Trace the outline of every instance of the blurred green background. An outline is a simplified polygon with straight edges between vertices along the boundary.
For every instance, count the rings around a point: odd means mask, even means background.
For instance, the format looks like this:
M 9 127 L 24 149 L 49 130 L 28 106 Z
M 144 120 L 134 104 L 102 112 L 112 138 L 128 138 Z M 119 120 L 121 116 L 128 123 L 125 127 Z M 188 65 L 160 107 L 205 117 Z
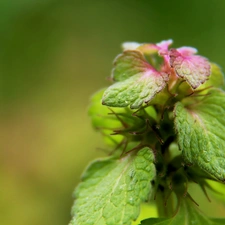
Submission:
M 31 0 L 0 0 L 0 71 L 1 93 L 0 98 L 1 104 L 0 111 L 1 115 L 0 124 L 0 224 L 5 225 L 59 225 L 68 224 L 70 217 L 70 210 L 73 202 L 72 193 L 79 180 L 81 174 L 89 161 L 104 154 L 96 148 L 102 146 L 101 137 L 93 131 L 87 113 L 87 109 L 90 97 L 94 92 L 108 84 L 106 79 L 110 74 L 113 59 L 121 51 L 120 47 L 122 42 L 126 41 L 149 42 L 158 42 L 165 39 L 173 38 L 175 47 L 186 45 L 196 47 L 201 54 L 225 68 L 225 0 L 190 0 L 186 1 L 174 0 L 169 1 L 151 0 Z M 209 208 L 204 209 L 210 216 L 220 216 L 225 215 L 224 204 L 212 202 Z M 215 212 L 211 209 L 217 207 Z

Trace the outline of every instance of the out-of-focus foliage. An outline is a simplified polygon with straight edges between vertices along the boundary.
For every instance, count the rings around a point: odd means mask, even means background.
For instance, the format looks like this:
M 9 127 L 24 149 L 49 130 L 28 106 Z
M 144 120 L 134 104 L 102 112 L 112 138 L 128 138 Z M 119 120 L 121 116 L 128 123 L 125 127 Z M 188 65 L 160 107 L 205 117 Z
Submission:
M 0 103 L 1 123 L 0 130 L 0 182 L 1 186 L 0 199 L 0 216 L 1 224 L 8 225 L 14 224 L 21 225 L 56 225 L 67 224 L 70 219 L 70 209 L 72 205 L 72 194 L 74 187 L 80 179 L 80 175 L 88 161 L 104 154 L 96 148 L 104 147 L 100 137 L 91 128 L 91 124 L 87 114 L 89 99 L 92 94 L 109 83 L 104 79 L 110 75 L 112 59 L 120 52 L 119 46 L 123 41 L 154 42 L 170 38 L 174 39 L 177 47 L 187 44 L 198 48 L 200 54 L 219 64 L 221 68 L 225 68 L 225 45 L 224 38 L 225 2 L 208 0 L 172 1 L 153 1 L 147 0 L 135 1 L 121 1 L 41 0 L 37 1 L 19 0 L 1 0 L 0 5 L 0 82 L 1 86 Z M 198 202 L 208 215 L 215 217 L 224 215 L 224 204 L 217 203 L 212 199 L 211 207 L 204 208 L 205 199 L 203 194 L 202 201 Z M 191 195 L 201 197 L 200 190 L 193 188 Z
M 224 224 L 225 220 L 223 219 L 215 219 L 207 218 L 194 204 L 194 203 L 189 200 L 185 199 L 185 201 L 183 198 L 178 209 L 176 213 L 173 217 L 169 219 L 165 218 L 153 218 L 147 219 L 141 222 L 141 225 L 175 225 L 180 224 L 178 225 L 195 224 L 200 224 L 217 225 Z

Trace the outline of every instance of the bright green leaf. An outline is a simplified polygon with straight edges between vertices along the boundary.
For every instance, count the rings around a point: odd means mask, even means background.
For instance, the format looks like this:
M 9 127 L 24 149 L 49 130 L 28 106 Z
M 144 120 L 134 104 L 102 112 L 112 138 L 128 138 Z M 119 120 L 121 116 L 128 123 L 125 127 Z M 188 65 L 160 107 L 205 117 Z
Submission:
M 123 136 L 119 135 L 110 135 L 112 134 L 114 129 L 122 128 L 124 126 L 123 125 L 117 118 L 114 114 L 109 114 L 113 112 L 107 107 L 102 105 L 101 103 L 101 99 L 104 92 L 104 90 L 102 90 L 98 92 L 91 98 L 91 103 L 88 111 L 93 127 L 102 133 L 105 143 L 110 146 L 115 146 L 119 144 L 123 139 Z M 126 109 L 122 108 L 118 108 L 114 110 L 118 113 L 126 113 Z M 124 118 L 122 119 L 126 119 L 128 118 Z
M 128 225 L 138 217 L 140 204 L 147 199 L 151 190 L 151 181 L 155 176 L 155 167 L 153 163 L 154 157 L 152 150 L 146 147 L 145 147 L 136 154 L 130 154 L 120 159 L 113 159 L 97 160 L 90 165 L 82 177 L 82 181 L 75 191 L 75 204 L 72 209 L 73 218 L 70 225 L 120 225 L 124 224 Z
M 211 63 L 211 74 L 209 78 L 209 80 L 208 80 L 203 84 L 199 86 L 200 87 L 196 89 L 198 90 L 203 89 L 211 86 L 219 88 L 224 86 L 224 76 L 223 72 L 222 72 L 220 67 L 216 64 L 215 63 Z
M 128 108 L 116 108 L 110 109 L 109 107 L 101 105 L 101 100 L 104 90 L 101 90 L 92 97 L 91 102 L 89 109 L 89 115 L 91 119 L 93 127 L 98 131 L 100 131 L 103 136 L 105 143 L 110 146 L 117 147 L 122 141 L 125 137 L 128 138 L 130 132 L 139 132 L 146 128 L 146 118 L 150 117 L 154 120 L 157 120 L 157 114 L 153 106 L 149 106 L 142 109 L 137 112 Z M 119 131 L 120 134 L 116 135 L 112 135 L 113 133 Z M 132 141 L 132 137 L 131 136 L 128 141 Z M 137 115 L 139 116 L 134 116 Z
M 149 218 L 149 216 L 157 217 L 158 216 L 158 212 L 156 204 L 153 204 L 156 202 L 144 202 L 143 204 L 142 202 L 140 209 L 140 213 L 138 217 L 135 221 L 132 222 L 132 225 L 138 225 L 142 222 L 141 221 L 147 218 Z
M 163 224 L 161 225 L 165 225 L 169 224 L 170 220 L 171 222 L 171 219 L 165 218 L 148 218 L 150 219 L 146 219 L 141 222 L 141 225 L 159 225 Z
M 119 55 L 116 59 L 113 72 L 113 79 L 117 82 L 108 88 L 105 92 L 103 96 L 102 103 L 105 105 L 115 107 L 125 107 L 130 105 L 131 108 L 139 108 L 143 103 L 147 103 L 158 93 L 164 88 L 166 84 L 165 80 L 167 80 L 168 76 L 160 73 L 153 68 L 145 59 L 143 55 L 140 51 L 124 51 L 123 54 Z
M 184 158 L 187 162 L 198 166 L 202 169 L 215 177 L 220 180 L 225 180 L 225 115 L 225 94 L 222 90 L 214 89 L 209 92 L 209 95 L 206 96 L 197 103 L 189 105 L 184 106 L 182 103 L 178 102 L 175 107 L 175 127 L 177 131 L 178 135 L 178 142 Z
M 221 201 L 225 206 L 225 184 L 223 183 L 221 183 L 217 181 L 207 180 L 208 185 L 212 188 L 211 190 L 209 189 L 211 195 L 215 196 L 216 198 L 217 199 Z
M 150 218 L 142 221 L 140 225 L 196 225 L 218 225 L 225 224 L 225 219 L 211 219 L 205 216 L 190 200 L 186 199 L 181 199 L 181 204 L 178 211 L 175 216 L 169 219 L 167 218 Z

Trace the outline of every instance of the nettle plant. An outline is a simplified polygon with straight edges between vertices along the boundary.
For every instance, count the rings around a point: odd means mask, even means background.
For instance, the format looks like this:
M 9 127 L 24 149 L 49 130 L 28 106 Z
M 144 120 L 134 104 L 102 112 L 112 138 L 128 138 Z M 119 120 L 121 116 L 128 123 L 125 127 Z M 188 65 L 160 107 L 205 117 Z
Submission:
M 225 178 L 225 106 L 224 77 L 219 67 L 202 56 L 196 55 L 197 50 L 191 47 L 169 48 L 173 41 L 169 40 L 156 44 L 123 43 L 123 53 L 117 56 L 114 62 L 111 79 L 114 83 L 109 87 L 97 93 L 93 96 L 89 111 L 94 127 L 102 134 L 109 151 L 106 158 L 97 160 L 91 163 L 83 174 L 81 182 L 75 190 L 75 203 L 72 209 L 73 218 L 70 225 L 129 225 L 138 218 L 142 201 L 155 204 L 158 210 L 159 218 L 151 218 L 151 212 L 149 209 L 149 218 L 141 221 L 141 225 L 165 224 L 178 225 L 186 224 L 207 225 L 225 224 L 225 220 L 209 218 L 200 211 L 198 205 L 198 199 L 193 199 L 190 194 L 189 184 L 194 183 L 200 186 L 204 194 L 208 198 L 206 188 L 212 188 L 209 180 L 224 184 Z

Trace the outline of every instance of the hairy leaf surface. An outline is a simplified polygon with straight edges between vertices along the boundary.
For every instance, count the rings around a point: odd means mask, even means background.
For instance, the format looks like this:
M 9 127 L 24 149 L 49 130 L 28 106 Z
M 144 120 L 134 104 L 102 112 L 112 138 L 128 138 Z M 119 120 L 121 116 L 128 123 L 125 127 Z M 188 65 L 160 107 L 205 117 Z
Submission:
M 143 55 L 140 51 L 125 51 L 117 57 L 115 63 L 112 76 L 116 83 L 109 87 L 105 92 L 103 96 L 102 103 L 105 105 L 115 107 L 124 107 L 129 106 L 132 108 L 139 108 L 143 103 L 147 103 L 159 92 L 164 88 L 166 84 L 165 80 L 169 77 L 165 74 L 162 74 L 155 70 L 145 59 Z
M 110 108 L 101 104 L 101 100 L 104 90 L 102 90 L 93 95 L 89 109 L 89 115 L 91 119 L 93 127 L 103 135 L 104 140 L 107 145 L 118 148 L 122 141 L 129 137 L 130 142 L 132 138 L 128 134 L 136 132 L 141 132 L 146 126 L 146 118 L 152 118 L 153 120 L 157 120 L 157 114 L 153 106 L 149 106 L 142 109 L 137 112 L 128 108 Z M 113 135 L 111 134 L 117 133 L 117 135 Z
M 178 102 L 175 107 L 175 127 L 177 131 L 178 135 L 178 140 L 179 146 L 182 151 L 183 156 L 186 162 L 199 166 L 202 169 L 215 177 L 220 180 L 225 181 L 225 94 L 222 90 L 214 89 L 209 92 L 209 95 L 206 96 L 197 103 L 190 105 L 184 106 L 182 103 Z
M 201 56 L 196 55 L 192 55 L 197 51 L 193 48 L 183 47 L 185 48 L 175 49 L 171 49 L 169 53 L 171 66 L 173 67 L 177 75 L 187 81 L 193 89 L 195 89 L 205 82 L 208 78 L 210 75 L 210 65 L 207 59 Z
M 155 167 L 153 163 L 154 157 L 151 149 L 145 147 L 135 155 L 131 154 L 121 159 L 113 159 L 97 160 L 90 165 L 82 177 L 82 181 L 75 191 L 75 204 L 72 210 L 73 218 L 70 225 L 116 225 L 129 224 L 138 217 L 139 211 L 140 203 L 148 199 L 148 196 L 151 190 L 151 181 L 155 176 Z

